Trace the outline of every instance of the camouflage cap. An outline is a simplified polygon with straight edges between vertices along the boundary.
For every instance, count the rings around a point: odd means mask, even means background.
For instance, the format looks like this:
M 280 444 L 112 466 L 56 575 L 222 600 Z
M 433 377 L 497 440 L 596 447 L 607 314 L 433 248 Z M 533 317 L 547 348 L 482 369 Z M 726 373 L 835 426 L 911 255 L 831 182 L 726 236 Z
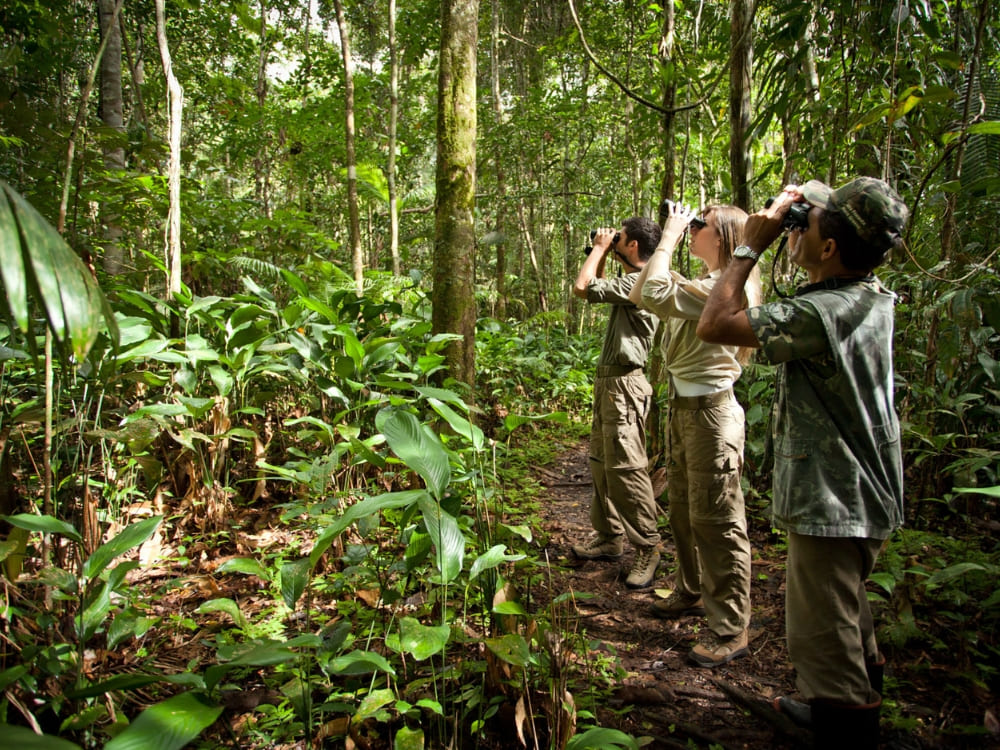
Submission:
M 834 190 L 818 180 L 811 180 L 799 188 L 803 198 L 811 204 L 827 210 L 841 213 L 863 241 L 877 249 L 884 251 L 891 247 L 895 238 L 901 235 L 909 215 L 908 208 L 897 193 L 884 181 L 869 177 L 859 177 Z

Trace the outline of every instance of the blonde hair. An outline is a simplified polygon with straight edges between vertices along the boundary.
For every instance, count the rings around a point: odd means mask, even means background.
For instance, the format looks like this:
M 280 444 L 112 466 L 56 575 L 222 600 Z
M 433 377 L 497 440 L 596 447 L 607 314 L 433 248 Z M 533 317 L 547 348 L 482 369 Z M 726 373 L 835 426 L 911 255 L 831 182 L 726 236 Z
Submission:
M 720 238 L 719 266 L 724 271 L 732 259 L 735 248 L 743 243 L 745 223 L 748 215 L 745 211 L 734 205 L 710 205 L 703 210 L 702 216 L 707 217 L 710 213 L 714 215 L 716 230 Z M 750 274 L 744 287 L 743 308 L 756 306 L 762 303 L 762 287 L 759 266 L 755 265 Z M 754 351 L 753 347 L 740 347 L 737 353 L 737 359 L 742 366 L 748 362 Z

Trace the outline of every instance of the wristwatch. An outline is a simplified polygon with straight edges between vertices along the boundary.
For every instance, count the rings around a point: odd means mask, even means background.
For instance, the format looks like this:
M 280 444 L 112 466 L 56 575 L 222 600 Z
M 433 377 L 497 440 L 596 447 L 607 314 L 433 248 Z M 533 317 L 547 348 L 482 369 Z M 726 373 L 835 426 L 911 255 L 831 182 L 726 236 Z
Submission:
M 739 245 L 733 250 L 733 258 L 745 258 L 757 262 L 761 254 L 761 253 L 754 250 L 749 245 Z

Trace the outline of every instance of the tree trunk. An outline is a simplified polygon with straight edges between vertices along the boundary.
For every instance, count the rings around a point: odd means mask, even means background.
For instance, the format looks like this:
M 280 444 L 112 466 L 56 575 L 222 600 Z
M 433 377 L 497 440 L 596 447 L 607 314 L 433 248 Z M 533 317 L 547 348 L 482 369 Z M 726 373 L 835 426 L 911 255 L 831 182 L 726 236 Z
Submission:
M 495 316 L 502 320 L 507 317 L 506 262 L 506 240 L 505 225 L 507 201 L 506 177 L 503 153 L 499 139 L 493 138 L 491 141 L 495 150 L 494 159 L 496 173 L 497 191 L 495 198 L 496 210 L 494 230 L 496 240 L 495 283 L 497 298 Z M 499 47 L 500 29 L 500 0 L 492 0 L 491 7 L 492 22 L 491 29 L 491 89 L 496 126 L 503 127 L 504 119 L 500 81 L 500 51 Z
M 335 0 L 335 6 L 344 64 L 345 102 L 345 124 L 349 227 L 349 242 L 352 253 L 354 278 L 358 297 L 363 293 L 363 274 L 364 266 L 360 235 L 360 226 L 355 141 L 353 60 L 351 56 L 349 31 L 341 0 Z
M 675 197 L 675 154 L 674 139 L 676 115 L 673 111 L 677 88 L 675 78 L 671 77 L 664 85 L 662 103 L 665 113 L 661 119 L 663 154 L 663 174 L 660 191 L 661 200 Z M 675 12 L 673 3 L 663 3 L 664 24 L 659 51 L 661 62 L 665 68 L 672 60 L 674 49 L 675 25 Z
M 122 42 L 121 27 L 116 10 L 116 0 L 98 0 L 98 13 L 101 37 L 105 44 L 105 51 L 101 57 L 99 97 L 99 117 L 106 127 L 120 134 L 124 134 L 124 123 L 122 85 Z M 121 246 L 122 230 L 118 213 L 112 205 L 116 200 L 103 201 L 100 208 L 104 236 L 103 261 L 104 270 L 111 275 L 117 275 L 123 271 L 123 250 Z M 125 168 L 125 154 L 123 138 L 116 138 L 111 144 L 105 142 L 103 149 L 104 167 L 110 172 L 122 172 Z
M 264 215 L 269 218 L 273 215 L 270 207 L 269 174 L 269 145 L 271 141 L 270 131 L 265 128 L 261 134 L 257 155 L 254 157 L 255 197 Z M 268 11 L 266 0 L 260 0 L 260 46 L 255 90 L 260 117 L 262 117 L 265 109 L 267 93 L 267 64 L 269 53 L 269 49 L 267 25 Z
M 752 26 L 755 9 L 753 0 L 732 0 L 731 11 L 731 40 L 732 60 L 730 68 L 730 164 L 734 204 L 745 210 L 750 210 L 750 152 L 748 138 L 751 116 L 751 108 L 752 34 Z
M 172 62 L 165 30 L 164 0 L 155 0 L 157 38 L 168 91 L 168 141 L 169 147 L 168 180 L 169 205 L 165 233 L 167 280 L 167 298 L 171 299 L 181 291 L 181 244 L 180 240 L 181 218 L 180 189 L 180 171 L 183 95 L 183 91 L 172 69 Z M 175 317 L 172 321 L 172 335 L 176 335 L 174 328 L 179 324 Z
M 445 0 L 442 6 L 438 97 L 435 238 L 432 303 L 433 330 L 437 333 L 458 333 L 462 339 L 450 343 L 445 351 L 448 370 L 452 377 L 473 387 L 475 375 L 475 332 L 476 310 L 473 283 L 476 239 L 474 221 L 476 174 L 476 53 L 478 37 L 478 0 Z
M 390 104 L 388 134 L 387 188 L 389 201 L 390 227 L 390 251 L 393 274 L 398 277 L 401 273 L 401 264 L 399 244 L 399 215 L 397 191 L 395 177 L 395 158 L 399 101 L 398 85 L 399 77 L 399 66 L 395 28 L 396 12 L 396 0 L 389 0 L 388 19 L 388 38 L 390 61 Z

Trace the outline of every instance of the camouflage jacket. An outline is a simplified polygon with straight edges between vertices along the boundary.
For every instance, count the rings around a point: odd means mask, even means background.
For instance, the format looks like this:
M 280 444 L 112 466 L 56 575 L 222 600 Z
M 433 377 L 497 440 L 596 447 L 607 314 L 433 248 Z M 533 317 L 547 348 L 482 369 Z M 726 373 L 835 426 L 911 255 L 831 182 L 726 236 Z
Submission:
M 815 536 L 885 538 L 902 523 L 902 464 L 898 418 L 894 410 L 892 348 L 894 295 L 871 276 L 861 282 L 816 284 L 804 288 L 793 298 L 750 309 L 747 313 L 765 359 L 779 365 L 771 424 L 775 460 L 773 511 L 775 524 L 796 533 Z

